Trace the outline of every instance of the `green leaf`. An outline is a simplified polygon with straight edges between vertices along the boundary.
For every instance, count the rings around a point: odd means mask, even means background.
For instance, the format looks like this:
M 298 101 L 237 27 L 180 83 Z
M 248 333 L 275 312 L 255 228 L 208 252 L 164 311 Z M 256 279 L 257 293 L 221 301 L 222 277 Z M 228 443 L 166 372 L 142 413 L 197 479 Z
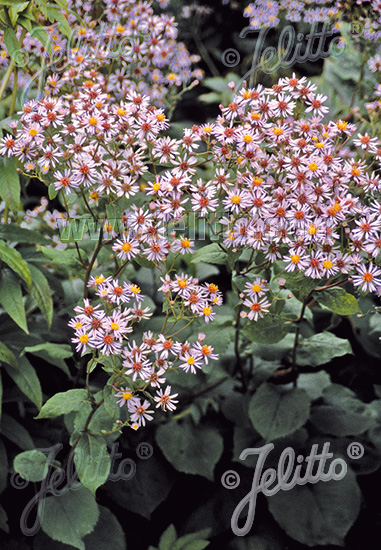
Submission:
M 24 260 L 19 252 L 5 243 L 4 241 L 0 240 L 0 259 L 5 263 L 26 282 L 27 285 L 30 286 L 32 282 L 31 274 L 29 268 L 27 264 Z
M 171 524 L 161 536 L 159 543 L 159 550 L 173 550 L 173 545 L 177 539 L 177 535 L 176 530 L 173 524 Z
M 378 416 L 376 410 L 369 404 L 362 402 L 350 389 L 338 384 L 331 384 L 322 392 L 323 403 L 314 405 L 311 410 L 311 416 L 310 421 L 320 432 L 341 437 L 352 435 L 358 435 L 375 426 Z
M 48 195 L 50 200 L 54 199 L 58 195 L 59 191 L 60 190 L 56 189 L 53 183 L 50 183 L 48 189 Z
M 19 51 L 20 47 L 16 34 L 13 28 L 11 27 L 7 27 L 4 32 L 4 41 L 8 54 L 13 58 L 16 52 Z
M 13 27 L 14 26 L 18 18 L 19 13 L 23 11 L 28 7 L 29 3 L 29 1 L 25 2 L 15 2 L 11 7 L 9 11 L 10 16 Z
M 356 481 L 353 471 L 349 469 L 342 480 L 334 480 L 301 486 L 297 485 L 290 491 L 280 491 L 276 494 L 268 498 L 269 510 L 279 525 L 285 530 L 288 535 L 302 544 L 310 547 L 330 545 L 344 546 L 344 538 L 355 521 L 360 511 L 361 493 Z
M 20 208 L 20 196 L 21 190 L 19 176 L 13 158 L 9 158 L 4 156 L 4 157 L 0 159 L 0 197 L 4 200 L 11 210 L 18 211 Z
M 72 249 L 60 250 L 49 248 L 42 246 L 41 250 L 46 257 L 54 264 L 59 266 L 63 265 L 69 267 L 77 267 L 80 265 L 76 251 Z M 81 249 L 81 253 L 86 257 L 86 255 Z
M 51 22 L 57 21 L 59 24 L 58 30 L 68 38 L 71 39 L 73 32 L 69 24 L 64 15 L 60 13 L 59 8 L 51 7 L 48 6 L 47 10 L 48 18 Z
M 39 414 L 36 418 L 38 419 L 45 418 L 52 418 L 63 414 L 67 414 L 73 411 L 79 411 L 88 401 L 87 391 L 84 389 L 73 389 L 65 392 L 57 393 L 44 404 Z
M 279 316 L 273 316 L 268 314 L 256 321 L 248 321 L 242 330 L 242 332 L 250 341 L 265 344 L 274 344 L 282 340 L 287 333 L 287 326 Z
M 52 322 L 53 314 L 53 302 L 51 294 L 52 294 L 49 284 L 45 276 L 38 268 L 31 264 L 28 264 L 32 277 L 32 284 L 29 290 L 32 297 L 33 297 L 46 320 L 49 328 L 50 328 Z
M 22 26 L 24 28 L 29 32 L 31 33 L 32 31 L 32 24 L 29 18 L 25 17 L 24 18 L 21 14 L 18 19 L 18 24 Z
M 66 344 L 59 344 L 48 342 L 42 344 L 38 344 L 34 346 L 29 346 L 25 347 L 22 353 L 30 353 L 39 357 L 43 358 L 44 360 L 62 368 L 61 361 L 68 358 L 72 357 L 72 351 L 70 346 Z M 63 366 L 67 369 L 65 362 Z
M 61 9 L 66 10 L 67 10 L 68 7 L 67 0 L 54 0 L 57 5 L 61 7 Z
M 279 271 L 279 264 L 275 263 L 274 266 L 274 273 L 277 279 L 282 278 L 286 279 L 286 284 L 285 288 L 290 290 L 295 296 L 298 300 L 302 301 L 317 285 L 316 280 L 306 277 L 303 273 L 299 271 L 295 271 L 290 273 L 286 272 L 283 268 Z
M 25 357 L 20 357 L 18 360 L 18 368 L 9 367 L 5 364 L 5 368 L 8 374 L 13 380 L 22 392 L 40 409 L 42 404 L 42 393 L 40 383 L 34 368 Z
M 339 338 L 329 332 L 315 334 L 315 335 L 308 339 L 300 339 L 297 351 L 297 364 L 301 366 L 309 366 L 314 367 L 328 363 L 335 357 L 339 357 L 348 354 L 352 354 L 352 349 L 348 340 Z
M 73 490 L 69 489 L 66 493 L 46 498 L 41 524 L 43 531 L 54 540 L 68 544 L 80 550 L 85 550 L 85 544 L 82 539 L 88 534 L 92 532 L 99 518 L 99 511 L 97 503 L 89 491 L 84 488 Z
M 114 467 L 113 474 L 123 473 L 120 480 L 116 483 L 110 480 L 105 487 L 108 495 L 117 505 L 143 517 L 149 520 L 153 511 L 162 503 L 165 501 L 174 483 L 175 476 L 173 474 L 173 470 L 170 466 L 160 455 L 159 459 L 155 454 L 146 460 L 140 460 L 136 468 L 131 467 L 131 459 L 122 458 Z M 132 494 L 135 498 L 130 498 Z
M 325 388 L 331 385 L 331 381 L 330 377 L 326 372 L 322 370 L 322 371 L 306 373 L 307 374 L 299 374 L 297 381 L 298 387 L 305 390 L 309 395 L 312 400 L 320 398 Z
M 13 418 L 3 412 L 1 421 L 0 430 L 1 434 L 15 444 L 20 448 L 24 450 L 32 450 L 35 446 L 27 430 L 18 422 Z
M 214 429 L 209 427 L 198 425 L 196 428 L 190 421 L 186 420 L 182 424 L 171 422 L 159 426 L 156 432 L 156 440 L 165 457 L 178 471 L 191 474 L 203 476 L 212 481 L 214 468 L 221 456 L 223 449 L 223 441 L 222 436 Z
M 209 323 L 200 328 L 200 331 L 206 335 L 205 343 L 214 347 L 214 351 L 219 353 L 221 358 L 226 351 L 229 345 L 233 339 L 235 333 L 231 317 L 230 319 L 219 323 L 218 311 L 218 307 L 217 309 L 216 320 Z M 213 366 L 211 364 L 211 369 Z
M 208 541 L 203 539 L 210 534 L 210 529 L 204 529 L 194 533 L 190 533 L 179 538 L 175 543 L 169 550 L 202 550 L 207 547 L 211 543 Z M 161 548 L 158 549 L 161 550 Z
M 8 364 L 14 367 L 14 368 L 18 368 L 18 361 L 16 357 L 13 353 L 4 343 L 0 342 L 0 361 Z
M 208 93 L 202 94 L 199 96 L 199 100 L 205 103 L 219 103 L 221 98 L 221 95 L 218 93 L 214 92 L 210 92 Z
M 37 482 L 43 480 L 46 476 L 48 472 L 49 466 L 47 462 L 47 456 L 39 450 L 32 450 L 30 451 L 26 451 L 19 454 L 15 457 L 13 464 L 14 470 L 24 479 L 28 481 Z
M 79 478 L 83 486 L 91 491 L 95 495 L 96 489 L 107 481 L 108 476 L 110 472 L 110 457 L 108 452 L 106 443 L 104 438 L 100 436 L 93 436 L 87 433 L 82 435 L 74 451 L 74 461 Z
M 203 81 L 203 85 L 217 92 L 221 93 L 231 90 L 228 86 L 228 81 L 226 78 L 218 77 L 208 77 L 210 78 L 205 78 Z
M 333 288 L 314 293 L 313 296 L 317 301 L 320 304 L 326 307 L 332 311 L 340 315 L 352 315 L 357 313 L 361 313 L 358 303 L 355 297 L 347 292 L 342 288 Z
M 33 244 L 39 244 L 43 243 L 47 241 L 46 237 L 42 233 L 24 228 L 14 224 L 2 224 L 0 227 L 0 238 L 12 242 L 24 243 Z
M 115 515 L 107 508 L 103 506 L 99 506 L 100 516 L 94 530 L 84 538 L 86 549 L 107 550 L 126 550 L 126 545 L 124 532 Z
M 249 417 L 255 429 L 260 433 L 262 437 L 269 441 L 288 435 L 300 428 L 305 424 L 309 417 L 310 405 L 310 399 L 308 395 L 305 391 L 298 388 L 294 388 L 286 391 L 269 383 L 264 382 L 256 391 L 250 402 L 249 409 Z
M 217 264 L 222 265 L 227 263 L 227 254 L 221 249 L 217 243 L 211 243 L 213 244 L 207 245 L 196 251 L 192 258 L 191 263 L 197 263 L 202 262 L 210 264 Z
M 10 270 L 4 270 L 1 275 L 0 282 L 0 302 L 4 309 L 17 325 L 25 332 L 29 334 L 22 294 L 21 285 L 17 277 Z

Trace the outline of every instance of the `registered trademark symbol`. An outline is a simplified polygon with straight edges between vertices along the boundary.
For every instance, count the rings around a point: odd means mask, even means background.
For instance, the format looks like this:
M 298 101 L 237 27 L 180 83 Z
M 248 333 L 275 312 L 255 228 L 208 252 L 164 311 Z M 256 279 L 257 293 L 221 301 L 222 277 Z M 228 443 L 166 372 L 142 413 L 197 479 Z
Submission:
M 365 449 L 364 451 L 364 447 L 361 443 L 357 442 L 353 442 L 348 445 L 347 450 L 347 454 L 349 458 L 356 460 L 360 458 L 364 455 Z
M 136 450 L 136 453 L 139 459 L 149 459 L 153 454 L 153 449 L 152 447 L 149 443 L 143 442 L 138 445 L 138 446 Z

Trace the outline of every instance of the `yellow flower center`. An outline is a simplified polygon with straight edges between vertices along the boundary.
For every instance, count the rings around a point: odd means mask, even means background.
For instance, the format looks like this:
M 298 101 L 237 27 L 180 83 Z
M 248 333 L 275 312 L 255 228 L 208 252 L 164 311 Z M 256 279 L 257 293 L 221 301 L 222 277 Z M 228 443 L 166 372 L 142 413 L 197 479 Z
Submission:
M 128 400 L 132 397 L 132 393 L 128 392 L 124 392 L 122 395 L 123 399 Z
M 125 252 L 129 252 L 130 251 L 132 247 L 130 243 L 128 242 L 124 242 L 122 246 L 122 250 Z
M 326 269 L 330 269 L 332 267 L 333 263 L 331 261 L 327 260 L 326 259 L 323 263 L 323 267 Z
M 291 256 L 291 259 L 292 263 L 297 264 L 300 260 L 300 256 L 297 254 L 295 254 Z
M 189 247 L 191 242 L 190 239 L 184 238 L 186 239 L 181 240 L 181 244 L 182 248 L 187 248 Z
M 132 284 L 131 287 L 131 292 L 132 292 L 136 294 L 141 292 L 141 291 L 140 287 L 134 284 Z
M 88 335 L 86 334 L 84 334 L 80 336 L 79 339 L 81 343 L 87 343 L 89 339 Z
M 31 128 L 29 132 L 29 134 L 33 137 L 35 137 L 38 133 L 37 129 L 33 128 Z
M 187 362 L 189 365 L 193 365 L 195 363 L 195 359 L 193 357 L 189 357 L 187 360 Z
M 309 169 L 312 171 L 316 171 L 318 167 L 318 165 L 314 162 L 313 162 L 309 165 Z
M 89 124 L 92 126 L 96 126 L 97 123 L 97 119 L 95 117 L 91 117 L 89 120 Z
M 343 131 L 347 128 L 348 122 L 344 121 L 341 121 L 336 123 L 338 129 L 342 131 Z
M 231 198 L 231 202 L 234 204 L 239 204 L 241 201 L 241 197 L 237 196 L 239 195 L 235 195 Z
M 111 323 L 111 329 L 114 330 L 118 330 L 119 328 L 119 324 L 115 322 Z
M 212 309 L 206 306 L 206 307 L 203 308 L 203 311 L 204 315 L 208 316 L 212 313 Z
M 261 285 L 259 284 L 254 284 L 252 287 L 252 291 L 257 293 L 261 291 Z

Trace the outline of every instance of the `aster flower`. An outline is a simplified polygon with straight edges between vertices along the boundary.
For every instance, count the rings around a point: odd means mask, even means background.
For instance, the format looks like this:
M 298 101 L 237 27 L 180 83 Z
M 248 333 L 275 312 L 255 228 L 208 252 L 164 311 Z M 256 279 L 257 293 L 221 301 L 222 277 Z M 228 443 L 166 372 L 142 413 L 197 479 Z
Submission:
M 164 392 L 161 388 L 156 393 L 154 399 L 157 403 L 156 408 L 161 407 L 163 411 L 169 410 L 170 411 L 176 410 L 176 405 L 178 401 L 174 399 L 179 395 L 177 393 L 170 395 L 171 391 L 171 386 L 167 386 Z
M 138 406 L 140 401 L 138 397 L 134 395 L 134 393 L 132 389 L 127 387 L 123 388 L 122 386 L 120 390 L 120 391 L 114 394 L 114 397 L 118 397 L 119 398 L 117 402 L 118 403 L 120 407 L 124 406 L 125 404 L 134 403 Z
M 269 310 L 271 304 L 265 297 L 258 301 L 252 300 L 247 299 L 243 301 L 243 305 L 249 308 L 250 311 L 247 314 L 248 319 L 251 320 L 257 321 L 259 317 L 263 317 Z
M 142 404 L 140 400 L 132 402 L 133 403 L 127 402 L 128 409 L 132 423 L 137 423 L 138 427 L 145 426 L 147 421 L 151 421 L 153 418 L 154 411 L 149 409 L 150 405 L 149 400 L 145 399 Z
M 351 277 L 354 287 L 360 287 L 363 292 L 369 291 L 372 292 L 376 292 L 381 286 L 381 278 L 379 277 L 381 274 L 381 269 L 378 268 L 371 263 L 367 266 L 361 264 L 357 266 L 356 270 L 358 274 Z

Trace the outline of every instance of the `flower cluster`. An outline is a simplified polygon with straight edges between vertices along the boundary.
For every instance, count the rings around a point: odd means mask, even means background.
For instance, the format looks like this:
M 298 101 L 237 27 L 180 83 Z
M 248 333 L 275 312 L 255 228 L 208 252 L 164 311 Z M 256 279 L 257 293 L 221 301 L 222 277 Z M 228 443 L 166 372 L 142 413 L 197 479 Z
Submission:
M 339 32 L 343 22 L 352 16 L 353 2 L 343 2 L 340 0 L 317 0 L 313 1 L 287 0 L 255 0 L 244 9 L 244 17 L 250 18 L 250 26 L 254 29 L 259 29 L 263 27 L 276 27 L 280 22 L 282 15 L 287 20 L 291 22 L 303 21 L 310 24 L 324 22 L 332 24 L 332 31 Z M 356 18 L 356 22 L 360 21 L 364 23 L 364 37 L 370 40 L 378 41 L 381 35 L 381 7 L 378 0 L 357 0 L 356 5 L 358 13 Z
M 117 390 L 115 394 L 120 407 L 127 405 L 129 416 L 128 425 L 135 429 L 145 425 L 147 420 L 152 420 L 154 411 L 148 409 L 152 402 L 164 410 L 174 410 L 178 401 L 174 399 L 178 394 L 170 395 L 171 385 L 166 385 L 166 373 L 171 370 L 180 369 L 194 374 L 211 360 L 216 360 L 218 356 L 210 345 L 204 343 L 205 335 L 199 332 L 197 342 L 180 341 L 163 328 L 156 336 L 150 331 L 143 332 L 140 337 L 133 335 L 135 323 L 148 318 L 152 315 L 149 309 L 142 306 L 144 298 L 139 287 L 132 283 L 120 282 L 116 279 L 99 275 L 90 279 L 88 285 L 94 289 L 99 301 L 98 305 L 91 305 L 90 300 L 85 298 L 83 306 L 74 307 L 75 315 L 69 322 L 69 326 L 76 331 L 72 341 L 76 346 L 76 351 L 83 354 L 92 351 L 94 359 L 98 352 L 98 361 L 102 362 L 102 357 L 115 356 L 113 386 Z M 204 303 L 215 301 L 218 296 L 218 288 L 211 285 L 198 293 Z M 189 299 L 189 295 L 183 294 L 184 306 L 187 302 L 195 317 L 197 310 L 191 309 L 195 302 Z M 187 281 L 189 286 L 197 290 L 197 282 Z M 155 389 L 156 395 L 152 397 L 148 389 Z M 121 358 L 122 362 L 121 367 L 115 360 Z M 179 282 L 181 290 L 186 288 Z M 144 396 L 144 401 L 139 397 L 140 393 Z
M 190 83 L 191 79 L 200 79 L 203 75 L 202 71 L 192 69 L 192 65 L 199 61 L 199 56 L 191 56 L 183 43 L 177 41 L 177 30 L 174 18 L 166 13 L 155 15 L 151 0 L 137 3 L 133 0 L 106 0 L 102 2 L 75 0 L 69 0 L 67 11 L 61 9 L 61 14 L 65 16 L 73 31 L 73 37 L 69 39 L 60 32 L 60 26 L 47 26 L 49 50 L 38 39 L 38 35 L 27 33 L 23 41 L 22 50 L 31 60 L 49 55 L 53 67 L 60 67 L 59 72 L 52 73 L 46 78 L 45 91 L 47 95 L 57 96 L 70 91 L 85 81 L 92 79 L 108 94 L 119 100 L 123 99 L 133 91 L 149 96 L 152 103 L 159 106 L 164 106 L 165 101 L 170 104 L 180 88 Z M 0 66 L 8 66 L 10 58 L 4 44 L 0 57 Z M 34 80 L 22 71 L 20 75 L 20 83 L 27 88 Z M 2 31 L 0 37 L 0 44 L 4 41 Z
M 218 220 L 224 248 L 249 249 L 263 253 L 269 263 L 282 259 L 288 272 L 298 270 L 315 279 L 345 274 L 349 276 L 361 274 L 372 281 L 374 274 L 371 263 L 377 259 L 381 248 L 381 217 L 379 201 L 381 147 L 378 138 L 356 132 L 356 126 L 344 120 L 327 120 L 329 109 L 325 105 L 326 97 L 318 93 L 314 84 L 294 75 L 280 80 L 271 89 L 242 87 L 227 107 L 221 106 L 221 115 L 213 122 L 185 130 L 181 140 L 158 135 L 169 126 L 162 111 L 149 105 L 149 98 L 132 93 L 126 102 L 110 105 L 97 85 L 83 86 L 72 103 L 50 98 L 26 105 L 16 137 L 9 135 L 4 138 L 0 153 L 14 155 L 28 165 L 32 163 L 47 175 L 53 171 L 55 188 L 84 194 L 93 200 L 103 196 L 111 203 L 124 196 L 133 204 L 126 210 L 124 233 L 112 246 L 120 258 L 127 261 L 142 253 L 155 262 L 164 261 L 170 249 L 179 254 L 193 249 L 193 242 L 186 237 L 171 234 L 172 242 L 165 235 L 167 222 L 183 220 L 192 212 L 210 222 Z M 202 177 L 200 166 L 209 164 L 208 177 Z M 366 289 L 374 290 L 373 284 L 367 284 Z M 153 165 L 153 174 L 147 167 Z
M 148 154 L 147 143 L 155 141 L 159 131 L 168 126 L 163 111 L 149 105 L 147 97 L 133 92 L 128 96 L 127 101 L 117 105 L 111 104 L 110 99 L 95 82 L 88 80 L 81 86 L 75 97 L 65 100 L 60 98 L 48 97 L 42 100 L 29 102 L 24 106 L 16 137 L 9 134 L 4 137 L 0 149 L 0 154 L 15 157 L 22 161 L 27 172 L 41 177 L 49 172 L 54 174 L 53 182 L 57 190 L 64 189 L 67 194 L 80 187 L 94 191 L 93 199 L 112 193 L 118 196 L 132 197 L 137 191 L 136 180 L 147 171 Z
M 267 282 L 258 277 L 252 282 L 247 282 L 242 292 L 241 297 L 243 300 L 243 306 L 249 309 L 241 311 L 241 317 L 256 321 L 264 316 L 264 314 L 268 313 L 271 305 L 265 295 L 269 290 Z
M 222 305 L 223 299 L 222 294 L 219 290 L 218 286 L 213 283 L 207 283 L 199 284 L 197 279 L 183 274 L 176 275 L 173 281 L 168 273 L 162 280 L 163 285 L 159 289 L 165 294 L 172 312 L 179 311 L 183 314 L 188 309 L 194 316 L 203 317 L 206 323 L 214 319 L 215 315 L 214 307 Z

